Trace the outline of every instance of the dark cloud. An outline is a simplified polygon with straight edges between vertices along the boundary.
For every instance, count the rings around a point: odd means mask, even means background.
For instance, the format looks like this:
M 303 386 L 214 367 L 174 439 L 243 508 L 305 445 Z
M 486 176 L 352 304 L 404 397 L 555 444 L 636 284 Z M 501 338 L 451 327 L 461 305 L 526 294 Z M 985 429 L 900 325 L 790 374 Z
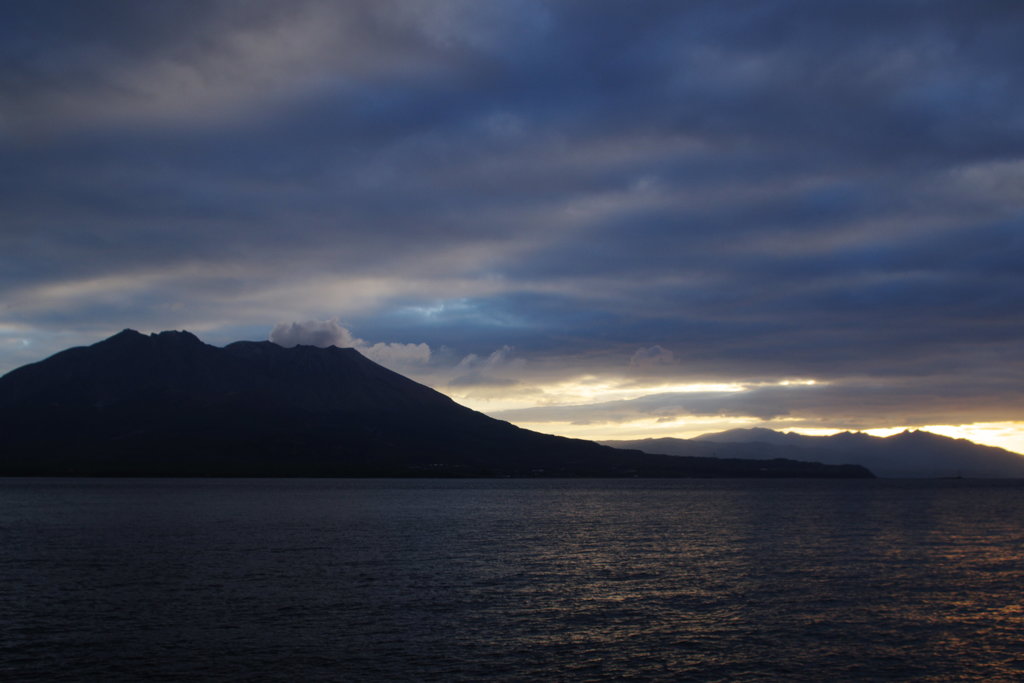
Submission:
M 671 365 L 675 363 L 674 354 L 669 350 L 664 348 L 659 345 L 655 345 L 650 347 L 638 349 L 631 357 L 629 363 L 631 367 L 645 368 L 658 368 L 662 366 Z
M 895 419 L 1019 414 L 1024 400 L 1006 387 L 1023 379 L 1024 249 L 1024 45 L 1017 35 L 1024 9 L 1016 2 L 650 2 L 642 10 L 627 2 L 300 2 L 5 2 L 0 27 L 0 364 L 9 370 L 28 354 L 130 327 L 193 329 L 219 340 L 231 330 L 265 330 L 282 321 L 343 319 L 382 358 L 389 354 L 439 386 L 519 390 L 584 376 L 683 382 L 819 379 L 815 388 L 755 389 L 727 396 L 653 395 L 573 410 L 577 421 L 610 409 L 628 414 L 800 415 L 809 423 L 890 424 Z M 524 364 L 485 364 L 507 345 Z

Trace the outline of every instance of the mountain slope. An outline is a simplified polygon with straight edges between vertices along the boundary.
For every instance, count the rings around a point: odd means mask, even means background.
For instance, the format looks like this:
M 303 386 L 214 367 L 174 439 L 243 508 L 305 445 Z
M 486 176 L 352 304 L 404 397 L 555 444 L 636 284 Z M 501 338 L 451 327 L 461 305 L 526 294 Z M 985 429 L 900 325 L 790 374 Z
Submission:
M 676 455 L 692 455 L 716 452 L 726 457 L 745 457 L 739 454 L 753 450 L 789 458 L 812 460 L 829 464 L 849 463 L 864 466 L 880 477 L 953 477 L 1024 478 L 1024 456 L 999 448 L 981 445 L 962 439 L 954 439 L 922 431 L 908 431 L 888 437 L 875 437 L 868 434 L 845 432 L 829 436 L 808 436 L 765 429 L 736 429 L 724 432 L 704 435 L 691 439 L 657 439 L 603 442 L 618 448 L 635 448 L 646 452 Z
M 69 349 L 43 361 L 20 368 L 0 378 L 0 474 L 291 476 L 844 476 L 871 476 L 861 468 L 833 468 L 814 463 L 703 460 L 616 450 L 590 442 L 530 432 L 461 406 L 442 394 L 371 362 L 353 349 L 297 347 L 287 349 L 268 342 L 237 342 L 222 348 L 207 345 L 186 331 L 147 335 L 127 330 L 91 346 Z

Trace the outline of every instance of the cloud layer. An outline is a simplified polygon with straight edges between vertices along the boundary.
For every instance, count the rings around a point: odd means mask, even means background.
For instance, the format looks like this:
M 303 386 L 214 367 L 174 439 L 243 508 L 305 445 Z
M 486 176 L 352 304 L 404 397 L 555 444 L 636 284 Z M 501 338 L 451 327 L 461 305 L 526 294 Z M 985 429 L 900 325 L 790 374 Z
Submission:
M 598 3 L 517 0 L 402 2 L 15 2 L 0 13 L 0 371 L 121 329 L 190 329 L 218 344 L 240 337 L 352 345 L 480 406 L 535 423 L 700 417 L 789 419 L 835 427 L 1015 420 L 1024 414 L 1024 116 L 1024 45 L 1018 37 L 1024 6 L 1014 2 L 769 1 Z M 737 384 L 746 390 L 698 393 L 665 388 Z M 281 327 L 281 321 L 346 321 Z

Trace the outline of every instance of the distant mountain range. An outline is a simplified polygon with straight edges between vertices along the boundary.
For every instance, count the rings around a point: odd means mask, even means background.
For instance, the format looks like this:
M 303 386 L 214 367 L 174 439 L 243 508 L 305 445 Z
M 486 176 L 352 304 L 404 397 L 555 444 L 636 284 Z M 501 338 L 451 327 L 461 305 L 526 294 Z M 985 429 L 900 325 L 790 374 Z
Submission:
M 127 330 L 91 346 L 68 349 L 38 363 L 23 366 L 0 378 L 0 475 L 223 476 L 426 476 L 871 477 L 865 467 L 776 460 L 725 459 L 642 453 L 529 431 L 461 406 L 442 394 L 368 360 L 353 349 L 278 346 L 269 342 L 237 342 L 222 348 L 205 344 L 189 332 L 165 332 L 149 335 Z
M 668 438 L 602 442 L 613 447 L 635 449 L 650 453 L 709 457 L 782 457 L 833 464 L 848 463 L 864 466 L 880 477 L 941 477 L 1024 478 L 1024 456 L 1004 449 L 976 444 L 967 440 L 950 438 L 924 431 L 907 431 L 887 437 L 876 437 L 862 433 L 843 432 L 829 436 L 806 436 L 790 432 L 785 433 L 767 429 L 754 428 L 732 430 L 686 439 Z

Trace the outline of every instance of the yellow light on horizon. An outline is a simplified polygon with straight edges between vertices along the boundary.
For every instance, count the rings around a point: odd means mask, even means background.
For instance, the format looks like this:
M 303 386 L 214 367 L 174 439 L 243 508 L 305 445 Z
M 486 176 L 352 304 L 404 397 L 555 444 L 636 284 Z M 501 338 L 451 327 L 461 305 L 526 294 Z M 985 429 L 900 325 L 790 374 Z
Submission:
M 796 390 L 829 384 L 810 378 L 792 378 L 763 382 L 641 382 L 593 375 L 584 375 L 559 382 L 521 387 L 514 396 L 459 391 L 449 392 L 457 400 L 467 406 L 486 413 L 496 413 L 509 410 L 578 407 L 579 421 L 515 421 L 518 426 L 541 432 L 598 441 L 671 437 L 684 439 L 732 429 L 758 427 L 813 436 L 826 436 L 845 431 L 861 431 L 874 436 L 888 436 L 907 430 L 920 430 L 954 438 L 963 438 L 979 444 L 993 446 L 1024 454 L 1024 421 L 991 422 L 955 425 L 904 425 L 862 428 L 805 426 L 809 423 L 824 423 L 810 416 L 791 416 L 768 420 L 750 416 L 700 415 L 633 415 L 587 419 L 586 408 L 606 403 L 623 402 L 649 395 L 679 393 L 736 393 L 770 387 L 790 387 Z
M 761 427 L 783 432 L 792 432 L 809 436 L 827 436 L 845 431 L 860 431 L 875 436 L 889 436 L 908 430 L 920 430 L 954 438 L 963 438 L 978 444 L 998 447 L 1024 455 L 1024 422 L 979 423 L 968 425 L 920 425 L 851 430 L 840 428 L 792 427 L 751 417 L 695 417 L 688 416 L 668 419 L 648 418 L 615 422 L 597 421 L 590 423 L 548 422 L 516 422 L 518 426 L 536 431 L 597 441 L 624 440 L 637 440 L 649 438 L 674 438 L 687 439 L 706 434 L 741 428 Z
M 991 423 L 977 423 L 962 425 L 931 425 L 907 427 L 900 427 L 864 430 L 868 433 L 877 436 L 886 436 L 901 432 L 908 429 L 927 431 L 952 438 L 965 439 L 979 444 L 995 446 L 1018 453 L 1024 454 L 1024 422 L 995 422 Z

